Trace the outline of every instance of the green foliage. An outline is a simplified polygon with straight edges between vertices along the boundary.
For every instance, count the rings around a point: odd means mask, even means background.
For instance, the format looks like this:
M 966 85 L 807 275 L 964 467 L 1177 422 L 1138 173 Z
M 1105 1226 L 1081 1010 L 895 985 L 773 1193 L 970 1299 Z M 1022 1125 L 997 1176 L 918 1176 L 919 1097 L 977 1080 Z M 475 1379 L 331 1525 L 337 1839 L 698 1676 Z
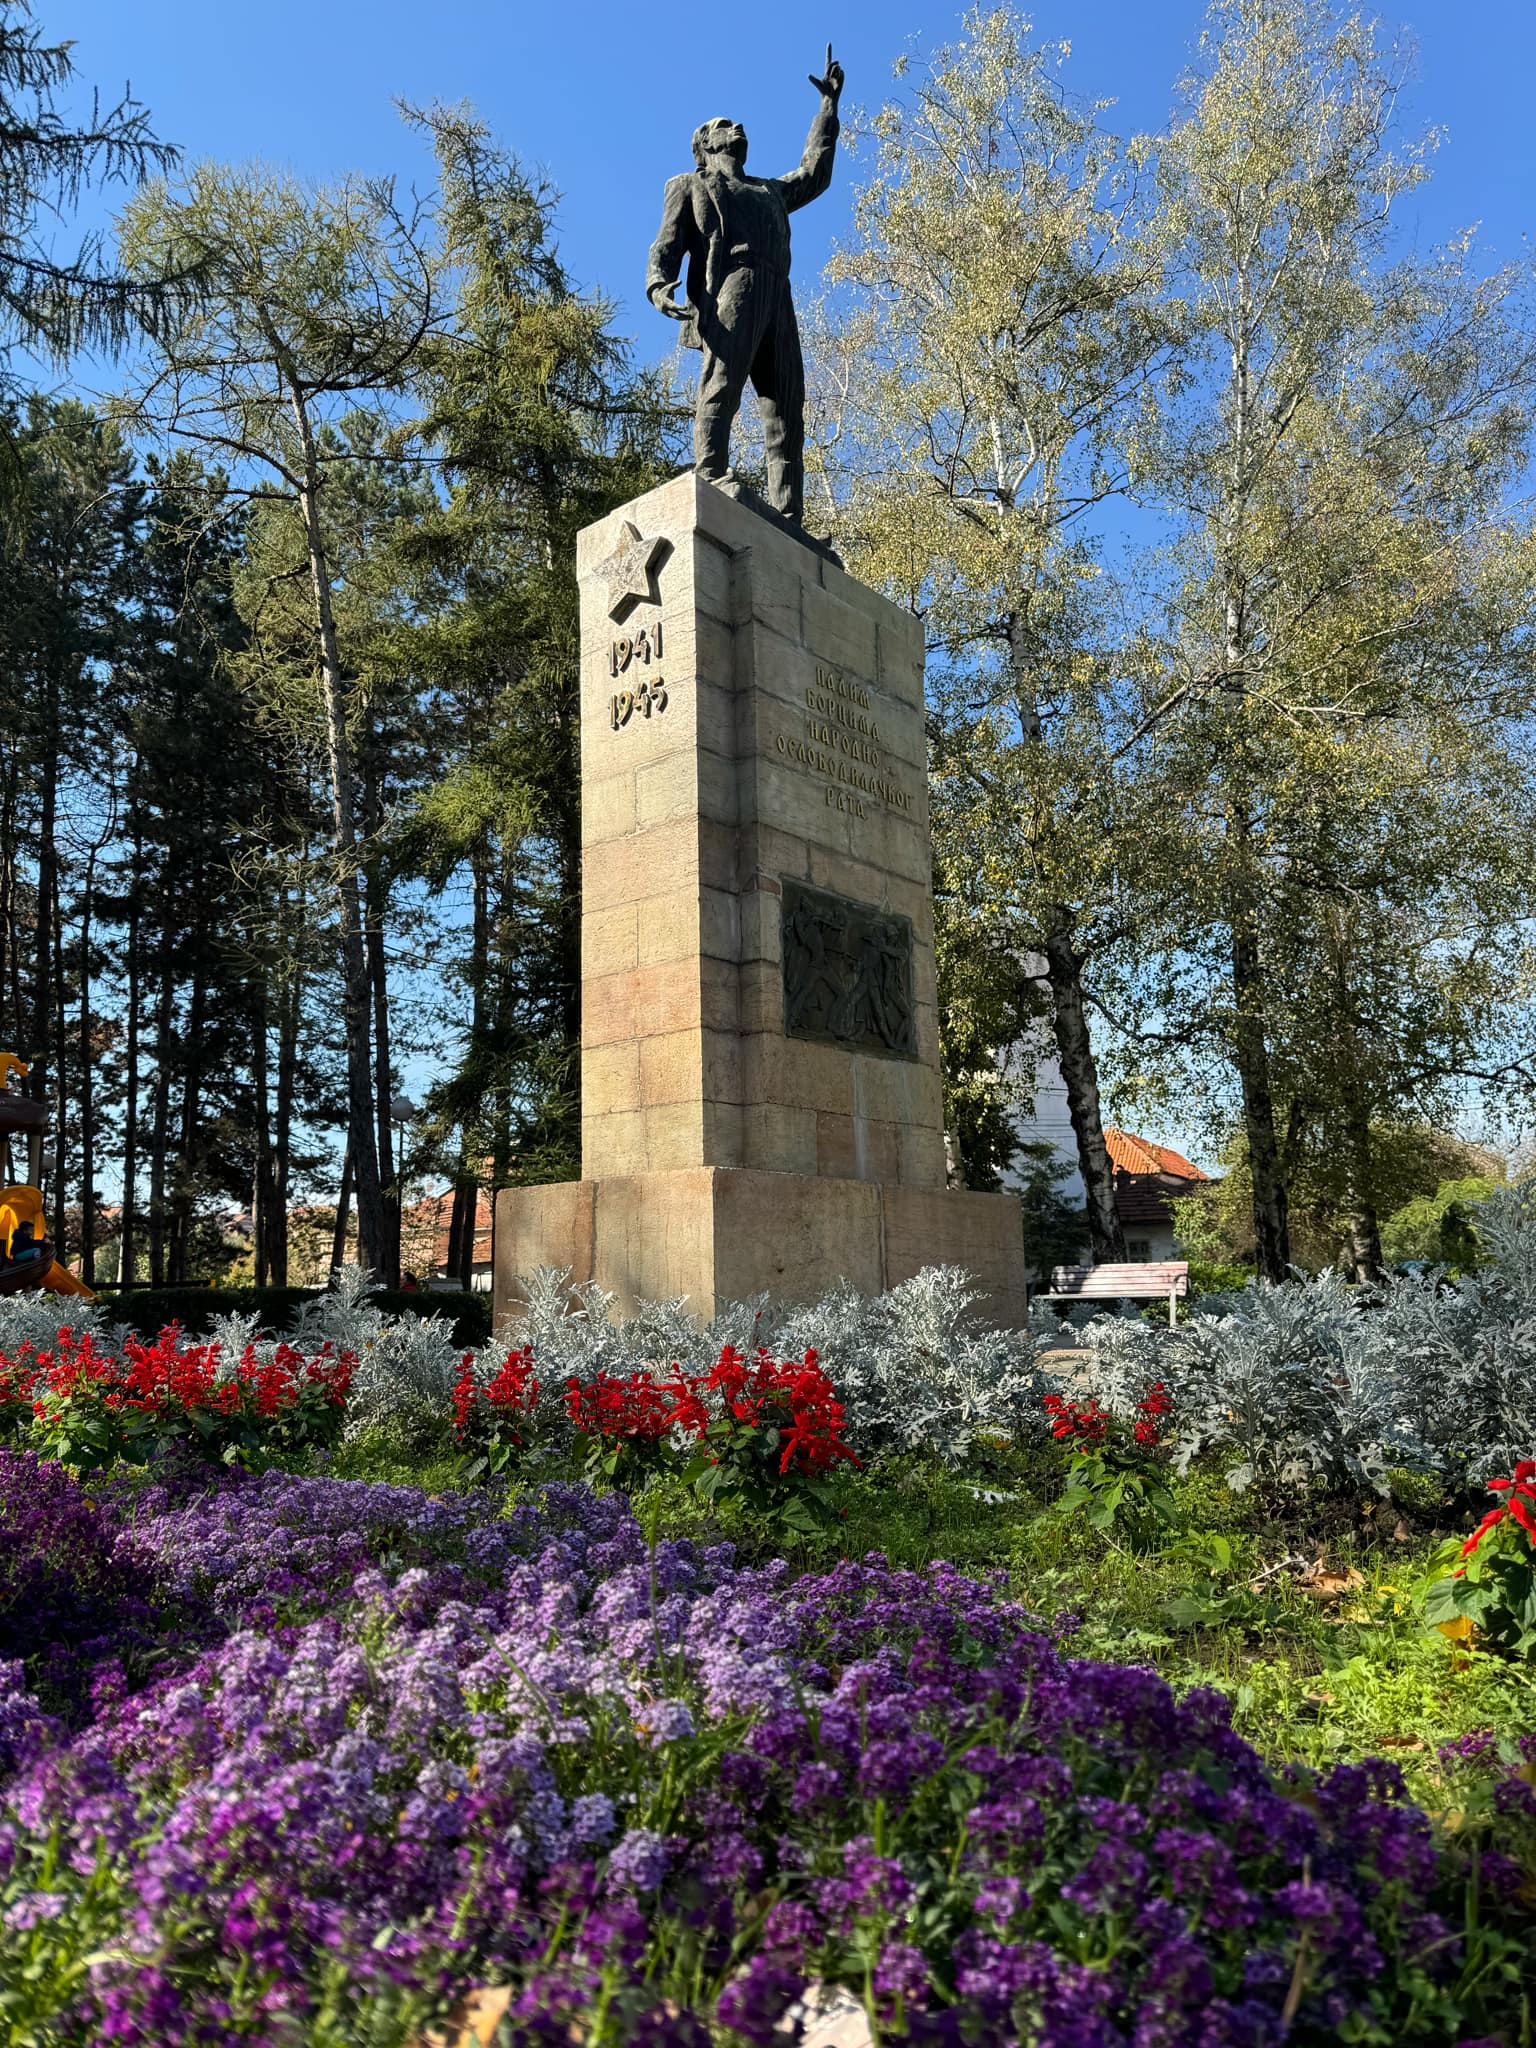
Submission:
M 427 1097 L 427 1119 L 457 1174 L 476 1173 L 488 1158 L 492 1186 L 575 1178 L 579 1173 L 579 630 L 574 546 L 578 530 L 670 473 L 666 415 L 654 378 L 634 374 L 604 298 L 577 290 L 558 257 L 552 191 L 496 142 L 471 111 L 435 106 L 406 116 L 432 142 L 442 190 L 436 218 L 452 305 L 450 328 L 424 347 L 414 385 L 422 434 L 437 452 L 448 493 L 401 538 L 400 569 L 412 601 L 410 626 L 397 637 L 398 658 L 435 679 L 443 724 L 459 736 L 454 755 L 401 819 L 390 844 L 394 869 L 440 890 L 454 877 L 468 878 L 470 917 L 451 937 L 445 970 L 466 995 L 470 1016 L 462 1049 Z
M 1013 1176 L 1023 1216 L 1023 1232 L 1026 1257 L 1032 1271 L 1045 1278 L 1056 1265 L 1079 1262 L 1088 1239 L 1085 1211 L 1062 1193 L 1058 1184 L 1072 1172 L 1070 1164 L 1060 1159 L 1048 1141 L 1026 1141 L 1018 1145 Z
M 746 1420 L 729 1412 L 712 1418 L 682 1474 L 706 1506 L 734 1512 L 734 1516 L 769 1531 L 813 1539 L 822 1534 L 841 1510 L 835 1482 L 794 1468 L 781 1469 L 781 1457 L 789 1426 L 787 1403 L 782 1411 Z
M 1382 1250 L 1389 1263 L 1421 1262 L 1446 1266 L 1454 1271 L 1474 1271 L 1481 1259 L 1476 1217 L 1477 1206 L 1495 1193 L 1502 1181 L 1486 1174 L 1442 1181 L 1432 1194 L 1419 1195 L 1392 1214 L 1382 1227 Z
M 1179 1528 L 1178 1510 L 1162 1476 L 1147 1460 L 1127 1455 L 1123 1449 L 1109 1446 L 1077 1451 L 1072 1457 L 1066 1487 L 1057 1506 L 1062 1514 L 1081 1517 L 1087 1525 L 1108 1538 L 1122 1537 L 1134 1551 L 1151 1548 L 1159 1537 Z
M 1424 1604 L 1425 1620 L 1440 1628 L 1457 1621 L 1470 1624 L 1479 1643 L 1513 1659 L 1536 1659 L 1536 1460 L 1521 1460 L 1511 1476 L 1490 1482 L 1502 1504 L 1492 1509 L 1469 1539 L 1451 1538 L 1431 1560 L 1431 1568 L 1446 1573 L 1428 1586 Z
M 1189 1303 L 1205 1295 L 1240 1292 L 1252 1282 L 1255 1276 L 1252 1263 L 1231 1262 L 1223 1263 L 1191 1257 L 1188 1261 L 1189 1271 Z
M 927 633 L 931 810 L 947 1090 L 946 1110 L 970 1184 L 987 1186 L 999 1167 L 997 1052 L 1023 1038 L 1033 1053 L 1050 1006 L 1084 1020 L 1085 988 L 1110 999 L 1129 934 L 1147 911 L 1162 812 L 1141 774 L 1137 735 L 1166 692 L 1161 678 L 1142 689 L 1109 647 L 1106 577 L 1084 520 L 1130 480 L 1113 447 L 1167 358 L 1168 326 L 1149 306 L 1157 258 L 1137 213 L 1135 162 L 1061 77 L 1066 48 L 1040 42 L 1015 8 L 978 8 L 871 119 L 876 160 L 855 201 L 855 233 L 833 260 L 816 353 L 825 375 L 827 431 L 814 452 L 851 567 L 921 616 Z M 1063 1075 L 1085 1129 L 1102 1125 L 1086 1021 L 1063 1051 Z M 1101 1152 L 1084 1148 L 1084 1183 L 1100 1178 L 1098 1213 L 1113 1215 Z
M 1447 1574 L 1431 1584 L 1424 1601 L 1425 1620 L 1437 1627 L 1460 1619 L 1470 1623 L 1485 1645 L 1518 1660 L 1536 1656 L 1536 1563 L 1529 1540 L 1514 1537 L 1486 1539 L 1466 1562 L 1460 1564 L 1461 1540 L 1452 1538 L 1434 1557 L 1433 1566 Z
M 365 1291 L 366 1302 L 389 1319 L 409 1315 L 445 1317 L 451 1327 L 452 1341 L 456 1346 L 477 1348 L 490 1342 L 493 1325 L 493 1295 L 489 1292 L 435 1290 L 431 1291 L 392 1290 L 370 1288 Z
M 1381 1227 L 1382 1252 L 1389 1264 L 1419 1259 L 1471 1271 L 1476 1262 L 1475 1248 L 1465 1234 L 1471 1225 L 1466 1206 L 1486 1198 L 1503 1182 L 1492 1154 L 1434 1125 L 1406 1122 L 1372 1125 L 1364 1141 L 1372 1205 L 1388 1220 Z M 1293 1263 L 1307 1271 L 1348 1265 L 1358 1180 L 1341 1171 L 1339 1158 L 1327 1151 L 1326 1131 L 1297 1116 L 1286 1158 Z M 1252 1187 L 1245 1137 L 1239 1132 L 1224 1147 L 1218 1179 L 1172 1203 L 1176 1238 L 1186 1258 L 1216 1266 L 1242 1266 L 1253 1256 Z M 1445 1244 L 1454 1244 L 1471 1257 L 1447 1258 L 1440 1235 L 1442 1214 L 1459 1206 L 1446 1227 Z
M 154 138 L 147 111 L 127 93 L 110 108 L 96 100 L 88 124 L 74 127 L 57 111 L 57 97 L 75 75 L 71 41 L 48 43 L 32 24 L 29 0 L 8 0 L 0 26 L 0 538 L 12 539 L 24 511 L 28 488 L 9 413 L 16 383 L 8 364 L 18 344 L 61 362 L 83 346 L 115 351 L 144 323 L 152 324 L 170 310 L 194 281 L 185 274 L 135 280 L 104 264 L 102 232 L 90 232 L 73 256 L 61 262 L 48 237 L 48 226 L 74 210 L 85 191 L 105 185 L 133 185 L 175 163 L 178 151 Z

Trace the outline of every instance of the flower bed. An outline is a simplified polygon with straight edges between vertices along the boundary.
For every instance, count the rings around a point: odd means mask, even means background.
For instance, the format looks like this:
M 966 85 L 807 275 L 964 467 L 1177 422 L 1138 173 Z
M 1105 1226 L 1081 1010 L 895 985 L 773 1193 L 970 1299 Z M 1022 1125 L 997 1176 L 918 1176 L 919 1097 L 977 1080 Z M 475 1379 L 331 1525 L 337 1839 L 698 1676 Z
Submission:
M 119 1348 L 103 1345 L 93 1330 L 61 1327 L 48 1349 L 29 1340 L 0 1355 L 0 1434 L 27 1432 L 54 1456 L 75 1469 L 106 1469 L 120 1461 L 141 1464 L 170 1450 L 193 1448 L 212 1459 L 230 1463 L 331 1444 L 341 1432 L 356 1359 L 324 1343 L 310 1355 L 285 1342 L 247 1343 L 231 1358 L 217 1340 L 191 1344 L 174 1324 L 151 1343 L 126 1333 Z
M 470 1983 L 511 1985 L 510 2037 L 519 2042 L 763 2042 L 808 1979 L 850 1985 L 890 2030 L 919 2039 L 1074 2045 L 1433 2040 L 1518 2025 L 1520 1979 L 1536 1930 L 1528 1884 L 1536 1838 L 1531 1787 L 1484 1744 L 1445 1766 L 1482 1784 L 1499 1830 L 1440 1843 L 1385 1762 L 1290 1782 L 1231 1732 L 1221 1695 L 1174 1696 L 1150 1671 L 1078 1661 L 999 1589 L 947 1568 L 899 1572 L 876 1555 L 796 1580 L 782 1564 L 744 1570 L 727 1548 L 645 1540 L 623 1497 L 552 1485 L 502 1515 L 491 1492 L 431 1499 L 418 1489 L 264 1474 L 176 1502 L 151 1491 L 114 1533 L 113 1563 L 155 1599 L 160 1635 L 96 1666 L 88 1707 L 29 1697 L 18 1663 L 0 1675 L 0 2028 L 16 2040 L 329 2043 L 366 2039 L 404 2042 Z

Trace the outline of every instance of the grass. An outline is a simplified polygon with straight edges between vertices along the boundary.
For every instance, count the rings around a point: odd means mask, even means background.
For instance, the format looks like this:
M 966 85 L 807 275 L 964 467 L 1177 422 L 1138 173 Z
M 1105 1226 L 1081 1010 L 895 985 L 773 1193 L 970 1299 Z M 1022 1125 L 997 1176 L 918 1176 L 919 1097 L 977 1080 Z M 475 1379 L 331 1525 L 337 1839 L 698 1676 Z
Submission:
M 958 1474 L 917 1456 L 888 1461 L 839 1483 L 840 1518 L 824 1540 L 788 1550 L 792 1564 L 809 1571 L 874 1550 L 917 1570 L 941 1558 L 972 1574 L 1005 1571 L 1012 1596 L 1045 1618 L 1077 1617 L 1072 1645 L 1083 1657 L 1153 1665 L 1179 1690 L 1214 1685 L 1231 1697 L 1235 1727 L 1270 1759 L 1321 1768 L 1373 1754 L 1399 1762 L 1415 1798 L 1433 1810 L 1443 1803 L 1435 1752 L 1441 1743 L 1483 1727 L 1514 1734 L 1536 1730 L 1536 1670 L 1453 1644 L 1423 1624 L 1420 1604 L 1434 1547 L 1465 1518 L 1432 1484 L 1403 1475 L 1390 1503 L 1309 1496 L 1272 1501 L 1231 1493 L 1214 1472 L 1199 1470 L 1169 1483 L 1179 1520 L 1148 1548 L 1134 1548 L 1060 1508 L 1066 1460 L 1052 1449 L 1020 1453 L 999 1446 L 981 1449 Z M 707 1515 L 677 1479 L 652 1479 L 637 1505 L 664 1535 L 733 1540 L 748 1558 L 786 1549 L 731 1513 Z M 331 1467 L 339 1476 L 417 1484 L 434 1493 L 461 1484 L 462 1461 L 427 1445 L 408 1455 L 381 1438 L 348 1445 Z M 1310 1596 L 1280 1560 L 1301 1558 L 1360 1578 L 1330 1600 Z

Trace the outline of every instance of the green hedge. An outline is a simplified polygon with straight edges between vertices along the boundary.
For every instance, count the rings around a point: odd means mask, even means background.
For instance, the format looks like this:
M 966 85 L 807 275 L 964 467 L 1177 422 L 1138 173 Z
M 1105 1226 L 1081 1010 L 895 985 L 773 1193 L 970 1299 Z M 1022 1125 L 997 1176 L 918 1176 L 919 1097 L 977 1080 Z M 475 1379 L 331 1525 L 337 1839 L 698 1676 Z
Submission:
M 466 1348 L 476 1347 L 488 1341 L 492 1333 L 492 1296 L 489 1292 L 380 1290 L 369 1295 L 370 1301 L 392 1318 L 409 1312 L 424 1316 L 435 1314 L 447 1316 L 454 1322 L 454 1342 Z
M 111 1321 L 126 1323 L 142 1336 L 153 1337 L 174 1320 L 191 1336 L 209 1335 L 215 1317 L 233 1313 L 257 1316 L 263 1329 L 280 1333 L 289 1328 L 299 1305 L 324 1291 L 317 1288 L 282 1288 L 136 1287 L 125 1292 L 117 1289 L 100 1290 L 101 1307 Z M 369 1295 L 370 1302 L 392 1318 L 407 1313 L 446 1315 L 454 1322 L 454 1341 L 468 1349 L 486 1342 L 491 1334 L 492 1298 L 488 1293 L 377 1290 Z M 67 1306 L 61 1302 L 61 1321 Z

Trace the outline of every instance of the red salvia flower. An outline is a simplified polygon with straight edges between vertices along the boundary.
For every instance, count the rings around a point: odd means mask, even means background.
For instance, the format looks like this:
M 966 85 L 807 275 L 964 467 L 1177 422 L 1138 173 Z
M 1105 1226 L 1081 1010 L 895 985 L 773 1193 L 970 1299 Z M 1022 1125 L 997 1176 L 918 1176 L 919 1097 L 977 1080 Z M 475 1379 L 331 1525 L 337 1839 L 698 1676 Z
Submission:
M 1092 1448 L 1104 1443 L 1111 1418 L 1099 1406 L 1095 1396 L 1082 1403 L 1066 1401 L 1062 1396 L 1045 1396 L 1042 1405 L 1052 1419 L 1052 1435 L 1058 1440 L 1070 1440 L 1083 1447 Z
M 1160 1437 L 1160 1421 L 1171 1411 L 1173 1404 L 1162 1381 L 1154 1384 L 1137 1404 L 1137 1415 L 1133 1431 L 1135 1443 L 1145 1446 L 1157 1445 Z
M 1489 1510 L 1478 1527 L 1462 1546 L 1460 1554 L 1464 1559 L 1474 1554 L 1487 1534 L 1508 1519 L 1514 1520 L 1536 1546 L 1536 1459 L 1525 1459 L 1517 1462 L 1511 1475 L 1488 1481 L 1489 1491 L 1507 1496 L 1504 1503 Z M 1454 1575 L 1462 1575 L 1460 1567 Z

